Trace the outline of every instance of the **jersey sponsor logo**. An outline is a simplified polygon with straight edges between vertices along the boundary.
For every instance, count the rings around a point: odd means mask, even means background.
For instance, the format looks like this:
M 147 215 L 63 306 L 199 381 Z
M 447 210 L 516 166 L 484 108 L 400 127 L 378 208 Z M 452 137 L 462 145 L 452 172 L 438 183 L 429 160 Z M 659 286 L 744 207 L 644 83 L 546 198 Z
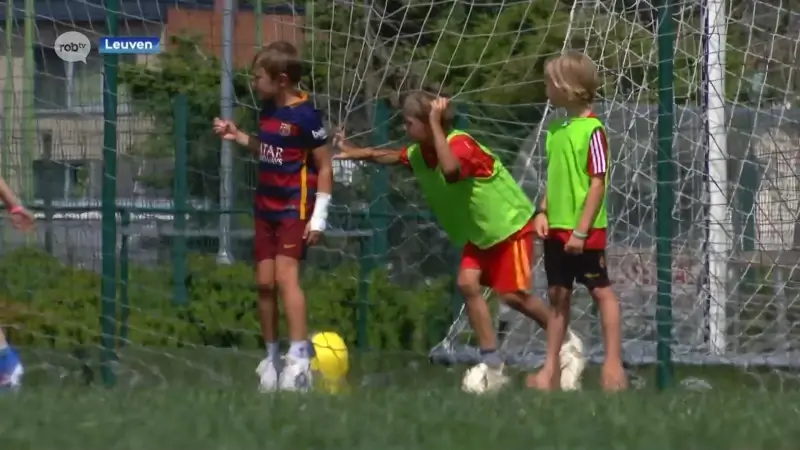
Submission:
M 324 128 L 319 129 L 311 132 L 314 139 L 325 139 L 327 138 L 327 134 Z
M 291 124 L 287 123 L 281 123 L 280 127 L 279 128 L 279 134 L 282 136 L 290 136 L 292 132 L 292 128 Z
M 262 143 L 260 148 L 259 161 L 265 162 L 272 165 L 283 166 L 283 155 L 284 149 L 281 147 L 275 146 L 268 144 Z

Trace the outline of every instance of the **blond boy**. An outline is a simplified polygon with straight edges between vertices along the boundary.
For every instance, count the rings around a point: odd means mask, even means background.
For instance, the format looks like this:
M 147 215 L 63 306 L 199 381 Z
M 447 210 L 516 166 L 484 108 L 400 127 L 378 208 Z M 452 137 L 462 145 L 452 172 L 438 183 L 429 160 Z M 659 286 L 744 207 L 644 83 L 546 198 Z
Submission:
M 252 66 L 253 77 L 252 86 L 262 104 L 257 135 L 250 135 L 239 130 L 232 122 L 216 118 L 212 127 L 222 139 L 233 141 L 246 148 L 258 159 L 258 185 L 254 196 L 255 224 L 254 255 L 259 298 L 260 325 L 267 355 L 257 368 L 261 391 L 283 390 L 306 391 L 311 385 L 310 361 L 312 348 L 308 340 L 306 299 L 300 283 L 300 267 L 308 247 L 317 243 L 325 229 L 332 188 L 332 164 L 321 114 L 316 109 L 309 95 L 296 87 L 303 73 L 303 62 L 297 49 L 289 42 L 277 41 L 269 44 L 255 56 Z M 287 322 L 290 346 L 282 365 L 278 344 L 278 297 L 282 300 Z
M 557 120 L 549 125 L 547 133 L 546 150 L 548 161 L 547 187 L 534 218 L 534 227 L 538 236 L 544 241 L 544 262 L 548 286 L 548 294 L 553 311 L 547 329 L 547 353 L 545 362 L 540 371 L 528 377 L 528 386 L 544 390 L 557 390 L 561 378 L 560 351 L 568 324 L 573 286 L 576 281 L 586 286 L 600 311 L 606 355 L 602 370 L 601 384 L 605 390 L 622 390 L 628 385 L 621 358 L 621 323 L 619 302 L 610 286 L 605 255 L 608 220 L 605 201 L 610 161 L 604 125 L 592 112 L 592 107 L 599 85 L 596 67 L 589 57 L 579 52 L 570 51 L 552 59 L 545 66 L 546 93 L 552 104 L 566 110 L 568 117 Z
M 342 151 L 336 158 L 371 161 L 382 164 L 406 166 L 412 171 L 425 199 L 440 225 L 454 244 L 464 247 L 457 279 L 458 286 L 464 297 L 466 313 L 475 332 L 481 353 L 481 362 L 467 371 L 461 384 L 465 391 L 479 393 L 496 390 L 503 386 L 507 381 L 482 286 L 491 287 L 505 303 L 545 327 L 550 316 L 549 308 L 537 297 L 530 293 L 534 230 L 532 220 L 534 209 L 531 202 L 493 152 L 466 133 L 452 128 L 453 112 L 448 100 L 425 92 L 414 92 L 405 99 L 403 107 L 405 131 L 414 144 L 399 151 L 369 148 L 361 149 L 352 146 L 340 137 L 339 147 Z M 584 364 L 581 341 L 571 334 L 570 339 L 561 351 L 564 364 L 563 388 L 578 389 Z

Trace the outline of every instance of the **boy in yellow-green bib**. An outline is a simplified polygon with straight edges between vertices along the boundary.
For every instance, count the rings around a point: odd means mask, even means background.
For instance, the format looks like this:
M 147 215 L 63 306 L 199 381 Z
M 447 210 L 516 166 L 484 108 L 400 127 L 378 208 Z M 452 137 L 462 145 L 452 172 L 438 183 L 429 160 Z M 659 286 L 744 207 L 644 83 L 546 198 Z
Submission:
M 601 318 L 605 348 L 605 361 L 602 369 L 601 382 L 605 390 L 618 390 L 626 388 L 627 382 L 621 359 L 621 322 L 619 302 L 611 287 L 607 269 L 605 253 L 608 220 L 605 201 L 609 170 L 609 153 L 603 124 L 591 111 L 599 84 L 596 67 L 589 57 L 579 52 L 570 51 L 552 59 L 544 66 L 547 97 L 553 105 L 565 109 L 568 115 L 549 124 L 546 139 L 546 150 L 548 162 L 546 194 L 542 196 L 534 221 L 537 234 L 544 242 L 544 263 L 548 286 L 548 298 L 554 310 L 547 331 L 547 353 L 545 363 L 539 372 L 528 377 L 528 386 L 544 390 L 557 389 L 563 376 L 559 354 L 569 322 L 572 291 L 575 281 L 586 286 L 598 306 Z
M 534 231 L 533 224 L 534 209 L 531 202 L 493 152 L 464 132 L 451 128 L 454 115 L 448 100 L 425 92 L 414 92 L 405 99 L 403 109 L 405 131 L 414 144 L 400 151 L 371 148 L 354 148 L 339 134 L 337 142 L 341 152 L 335 159 L 364 160 L 384 164 L 406 166 L 412 171 L 427 202 L 440 225 L 454 244 L 464 247 L 457 282 L 465 300 L 465 310 L 476 334 L 482 358 L 480 363 L 466 372 L 462 383 L 463 390 L 479 393 L 497 390 L 507 383 L 502 357 L 498 354 L 496 337 L 482 286 L 490 287 L 510 306 L 546 328 L 551 312 L 541 299 L 531 294 Z M 561 350 L 562 374 L 560 381 L 565 390 L 579 389 L 581 373 L 585 365 L 580 339 L 569 332 L 569 338 Z

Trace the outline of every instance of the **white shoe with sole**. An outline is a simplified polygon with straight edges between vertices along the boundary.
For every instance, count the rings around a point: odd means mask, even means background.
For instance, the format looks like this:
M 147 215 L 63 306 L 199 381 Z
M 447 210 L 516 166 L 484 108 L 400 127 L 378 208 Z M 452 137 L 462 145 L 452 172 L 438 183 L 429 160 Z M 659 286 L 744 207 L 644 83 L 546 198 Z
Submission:
M 581 389 L 581 377 L 586 365 L 586 359 L 583 354 L 584 350 L 584 346 L 582 340 L 570 330 L 568 329 L 565 342 L 562 347 L 560 355 L 561 361 L 561 388 L 565 391 L 573 391 Z
M 490 392 L 494 392 L 499 390 L 508 383 L 509 379 L 504 373 L 504 369 L 502 366 L 498 368 L 493 368 L 484 363 L 481 363 L 467 370 L 462 380 L 462 390 L 469 393 L 478 394 L 482 394 Z
M 270 392 L 278 389 L 279 381 L 279 374 L 280 372 L 275 361 L 269 357 L 260 362 L 256 370 L 259 377 L 259 391 L 264 392 Z
M 285 359 L 285 365 L 280 374 L 279 381 L 279 389 L 289 391 L 305 392 L 309 390 L 312 384 L 312 376 L 310 364 L 310 360 L 306 359 L 297 358 L 287 355 Z

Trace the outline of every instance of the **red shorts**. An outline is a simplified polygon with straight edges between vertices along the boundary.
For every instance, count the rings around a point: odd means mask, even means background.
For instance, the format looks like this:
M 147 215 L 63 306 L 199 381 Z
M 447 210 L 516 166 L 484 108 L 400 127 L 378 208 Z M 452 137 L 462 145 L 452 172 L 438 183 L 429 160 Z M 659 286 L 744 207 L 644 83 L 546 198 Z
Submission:
M 471 243 L 467 243 L 463 250 L 460 266 L 463 269 L 481 270 L 481 284 L 501 294 L 530 290 L 532 281 L 532 262 L 534 254 L 534 235 L 533 224 L 530 222 L 521 229 L 503 241 L 487 249 L 480 249 Z
M 299 260 L 304 260 L 307 247 L 304 235 L 307 221 L 297 219 L 277 221 L 270 221 L 258 219 L 255 222 L 254 257 L 256 263 L 266 260 L 273 259 L 278 255 Z

